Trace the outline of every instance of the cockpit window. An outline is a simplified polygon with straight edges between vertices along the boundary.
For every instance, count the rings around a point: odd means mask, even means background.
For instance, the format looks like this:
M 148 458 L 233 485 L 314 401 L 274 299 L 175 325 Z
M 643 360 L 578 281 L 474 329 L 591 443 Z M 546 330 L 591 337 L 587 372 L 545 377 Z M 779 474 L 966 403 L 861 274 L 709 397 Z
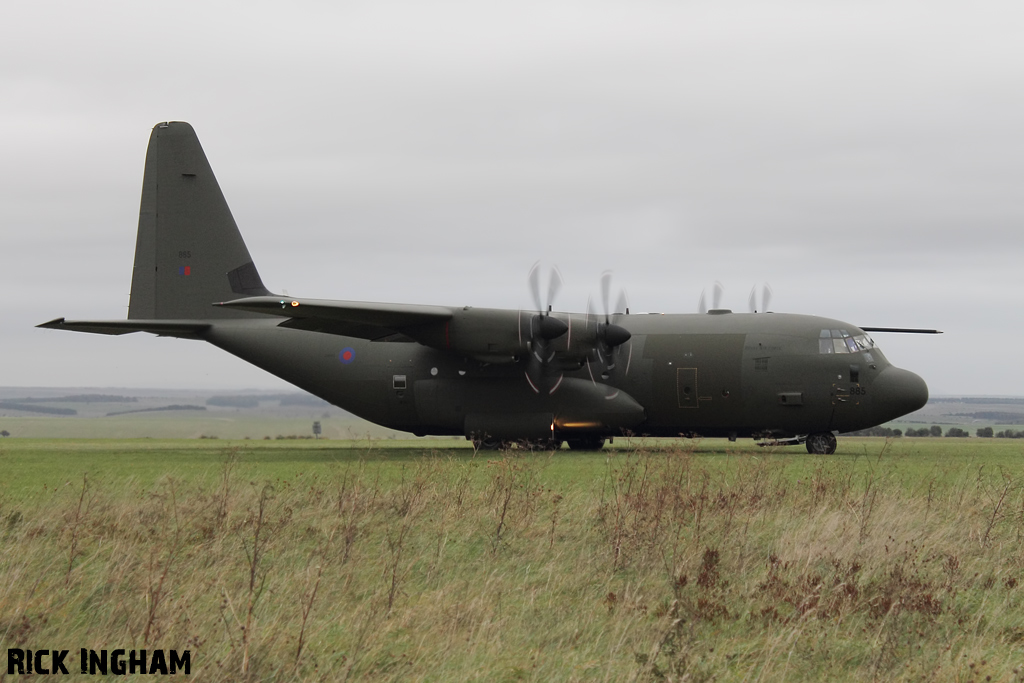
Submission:
M 851 335 L 847 330 L 835 329 L 822 329 L 819 338 L 819 354 L 848 354 L 862 352 L 867 352 L 875 347 L 875 343 L 871 338 L 864 334 Z

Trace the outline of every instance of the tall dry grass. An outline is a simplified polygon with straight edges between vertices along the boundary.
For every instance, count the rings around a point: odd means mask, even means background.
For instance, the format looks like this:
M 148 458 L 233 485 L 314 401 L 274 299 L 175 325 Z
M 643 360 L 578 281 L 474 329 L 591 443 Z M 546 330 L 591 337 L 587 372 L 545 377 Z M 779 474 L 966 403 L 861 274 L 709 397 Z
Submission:
M 87 478 L 31 505 L 0 504 L 0 530 L 7 550 L 0 560 L 0 639 L 2 647 L 69 648 L 148 648 L 190 649 L 196 680 L 938 680 L 1024 680 L 1024 491 L 1020 472 L 971 470 L 911 487 L 888 474 L 883 453 L 870 469 L 840 458 L 822 459 L 800 479 L 787 474 L 785 457 L 761 452 L 734 455 L 728 467 L 710 467 L 687 448 L 638 449 L 609 457 L 602 478 L 577 482 L 549 474 L 550 455 L 503 453 L 485 461 L 429 455 L 411 462 L 339 465 L 329 473 L 262 482 L 244 478 L 229 455 L 214 483 L 204 484 L 166 477 L 153 487 L 104 488 Z

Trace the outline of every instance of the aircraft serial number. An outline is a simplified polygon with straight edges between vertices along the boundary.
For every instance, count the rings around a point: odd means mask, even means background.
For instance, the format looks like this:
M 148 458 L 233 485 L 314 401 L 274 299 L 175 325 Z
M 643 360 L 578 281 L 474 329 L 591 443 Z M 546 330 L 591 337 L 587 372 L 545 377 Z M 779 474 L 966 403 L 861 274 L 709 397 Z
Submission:
M 191 258 L 191 251 L 187 250 L 180 250 L 178 253 L 178 257 L 181 258 Z

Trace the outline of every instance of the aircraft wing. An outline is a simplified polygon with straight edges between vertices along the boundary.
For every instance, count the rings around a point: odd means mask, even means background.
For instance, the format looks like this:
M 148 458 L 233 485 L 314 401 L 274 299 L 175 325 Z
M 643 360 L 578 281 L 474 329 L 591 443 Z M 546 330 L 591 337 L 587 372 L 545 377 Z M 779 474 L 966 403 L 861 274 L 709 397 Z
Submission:
M 374 340 L 403 335 L 405 330 L 433 323 L 445 323 L 454 315 L 449 307 L 323 300 L 268 296 L 256 296 L 215 304 L 226 308 L 286 318 L 278 326 Z M 193 320 L 155 320 L 143 319 L 80 321 L 59 318 L 39 325 L 40 328 L 57 329 L 112 335 L 118 335 L 142 331 L 164 336 L 199 339 L 212 323 Z
M 380 339 L 402 333 L 406 329 L 428 324 L 445 322 L 451 319 L 453 314 L 450 308 L 438 306 L 325 300 L 267 296 L 256 296 L 216 304 L 229 308 L 287 318 L 279 326 L 368 339 Z

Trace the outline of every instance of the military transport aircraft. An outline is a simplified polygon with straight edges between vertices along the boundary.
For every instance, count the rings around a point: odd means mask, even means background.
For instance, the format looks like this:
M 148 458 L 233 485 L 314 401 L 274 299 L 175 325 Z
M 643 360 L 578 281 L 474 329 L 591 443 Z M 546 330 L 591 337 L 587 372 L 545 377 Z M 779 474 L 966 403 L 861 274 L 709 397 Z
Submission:
M 874 331 L 937 332 L 863 327 L 822 317 L 775 313 L 736 313 L 716 307 L 698 314 L 629 314 L 627 306 L 609 306 L 610 279 L 602 277 L 603 312 L 558 313 L 550 306 L 561 280 L 553 270 L 545 302 L 541 302 L 541 271 L 535 268 L 528 277 L 536 311 L 307 299 L 273 294 L 264 287 L 192 126 L 183 122 L 162 122 L 153 128 L 146 158 L 128 320 L 99 321 L 53 320 L 38 327 L 115 335 L 138 332 L 206 341 L 371 422 L 418 435 L 463 435 L 486 449 L 517 441 L 556 447 L 567 441 L 570 448 L 595 449 L 616 435 L 739 437 L 786 443 L 805 443 L 809 453 L 834 453 L 837 433 L 871 427 L 921 408 L 929 394 L 921 377 L 891 365 L 867 333 Z

